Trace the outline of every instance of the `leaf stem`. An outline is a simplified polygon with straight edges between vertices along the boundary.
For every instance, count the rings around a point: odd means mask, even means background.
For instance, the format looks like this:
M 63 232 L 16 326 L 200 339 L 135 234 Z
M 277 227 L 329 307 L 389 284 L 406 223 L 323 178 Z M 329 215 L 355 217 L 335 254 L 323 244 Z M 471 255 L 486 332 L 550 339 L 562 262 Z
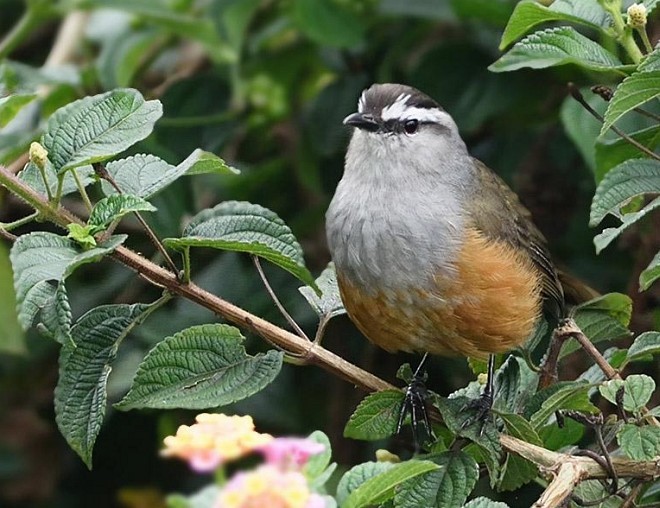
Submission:
M 14 229 L 30 222 L 34 220 L 39 217 L 39 212 L 36 211 L 27 216 L 12 222 L 6 223 L 0 222 L 0 226 L 4 231 L 8 232 Z
M 647 53 L 651 53 L 653 51 L 653 47 L 648 37 L 648 35 L 645 29 L 643 28 L 638 28 L 636 29 L 644 45 L 645 49 Z
M 84 186 L 81 181 L 77 172 L 75 169 L 71 169 L 71 172 L 75 181 L 78 190 L 89 212 L 92 212 L 93 206 L 86 191 Z
M 182 279 L 184 283 L 190 283 L 191 279 L 190 251 L 190 247 L 185 247 L 182 254 L 183 262 L 183 272 Z
M 633 36 L 633 29 L 626 25 L 621 12 L 622 6 L 621 0 L 601 0 L 600 2 L 605 11 L 609 14 L 612 19 L 614 30 L 617 36 L 617 40 L 625 50 L 634 63 L 637 64 L 642 60 L 643 55 L 636 43 Z
M 613 124 L 610 129 L 629 143 L 653 159 L 660 161 L 660 156 L 629 136 Z M 581 104 L 588 112 L 602 123 L 604 122 L 603 117 L 588 104 L 579 90 L 577 86 L 572 83 L 568 83 L 569 92 L 573 98 Z
M 133 213 L 152 243 L 161 254 L 171 270 L 175 273 L 178 273 L 178 268 L 167 252 L 163 244 L 138 211 Z M 93 167 L 98 177 L 105 180 L 116 190 L 118 194 L 124 194 L 114 179 L 100 162 L 93 165 Z
M 298 335 L 302 338 L 309 341 L 310 340 L 297 323 L 287 311 L 275 293 L 265 275 L 259 259 L 256 255 L 251 255 L 252 260 L 263 283 L 270 297 L 282 315 Z

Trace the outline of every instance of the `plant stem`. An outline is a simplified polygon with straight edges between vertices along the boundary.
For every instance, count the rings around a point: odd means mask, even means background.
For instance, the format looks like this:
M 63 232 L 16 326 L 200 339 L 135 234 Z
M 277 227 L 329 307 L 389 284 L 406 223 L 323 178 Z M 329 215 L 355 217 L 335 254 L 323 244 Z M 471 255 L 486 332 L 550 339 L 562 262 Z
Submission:
M 84 186 L 83 186 L 81 181 L 77 172 L 74 167 L 71 172 L 76 183 L 77 188 L 82 198 L 85 205 L 89 212 L 92 212 L 93 206 L 86 191 Z
M 644 28 L 638 28 L 637 31 L 643 43 L 647 53 L 651 53 L 653 51 L 653 47 L 651 44 L 646 31 Z
M 36 27 L 43 23 L 48 16 L 43 13 L 39 5 L 34 5 L 28 2 L 24 13 L 8 34 L 0 42 L 0 61 L 6 59 L 9 54 L 15 49 L 34 31 Z
M 39 217 L 39 212 L 34 212 L 30 214 L 30 215 L 9 223 L 4 223 L 0 222 L 0 228 L 7 232 L 30 222 Z
M 633 62 L 637 64 L 641 61 L 643 55 L 636 43 L 633 36 L 633 29 L 626 25 L 621 12 L 622 6 L 621 0 L 604 0 L 600 2 L 606 12 L 608 12 L 612 18 L 614 31 L 617 35 L 617 39 Z

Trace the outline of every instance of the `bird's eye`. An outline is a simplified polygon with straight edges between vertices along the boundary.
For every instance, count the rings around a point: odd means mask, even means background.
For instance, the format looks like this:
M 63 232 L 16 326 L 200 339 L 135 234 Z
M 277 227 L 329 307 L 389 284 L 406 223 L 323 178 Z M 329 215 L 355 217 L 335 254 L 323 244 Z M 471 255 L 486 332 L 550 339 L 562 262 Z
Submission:
M 418 120 L 415 119 L 405 120 L 403 127 L 404 127 L 404 131 L 408 134 L 413 134 L 417 132 L 419 124 Z

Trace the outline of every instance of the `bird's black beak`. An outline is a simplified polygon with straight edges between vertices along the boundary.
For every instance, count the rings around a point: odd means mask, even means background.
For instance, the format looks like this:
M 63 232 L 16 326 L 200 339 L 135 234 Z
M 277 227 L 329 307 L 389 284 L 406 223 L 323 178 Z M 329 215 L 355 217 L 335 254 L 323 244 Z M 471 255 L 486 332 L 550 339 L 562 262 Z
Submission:
M 353 113 L 345 118 L 343 121 L 343 124 L 355 127 L 364 130 L 371 132 L 375 132 L 379 129 L 379 125 L 376 121 L 373 116 L 369 114 L 359 113 Z

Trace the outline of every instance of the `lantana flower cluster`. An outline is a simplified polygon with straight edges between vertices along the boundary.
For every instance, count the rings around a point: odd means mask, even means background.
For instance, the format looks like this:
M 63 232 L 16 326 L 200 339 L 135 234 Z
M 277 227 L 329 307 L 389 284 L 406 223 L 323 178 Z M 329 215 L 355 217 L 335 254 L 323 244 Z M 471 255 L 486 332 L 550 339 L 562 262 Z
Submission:
M 276 438 L 270 435 L 256 432 L 251 416 L 229 416 L 222 414 L 197 414 L 195 425 L 183 425 L 178 428 L 176 435 L 165 437 L 162 456 L 179 458 L 186 461 L 197 472 L 208 472 L 216 470 L 225 463 L 253 453 L 262 454 L 264 463 L 250 471 L 238 472 L 222 486 L 214 508 L 254 508 L 261 507 L 284 508 L 323 508 L 325 504 L 323 497 L 311 490 L 303 469 L 311 456 L 325 450 L 323 445 L 308 439 L 287 437 Z

